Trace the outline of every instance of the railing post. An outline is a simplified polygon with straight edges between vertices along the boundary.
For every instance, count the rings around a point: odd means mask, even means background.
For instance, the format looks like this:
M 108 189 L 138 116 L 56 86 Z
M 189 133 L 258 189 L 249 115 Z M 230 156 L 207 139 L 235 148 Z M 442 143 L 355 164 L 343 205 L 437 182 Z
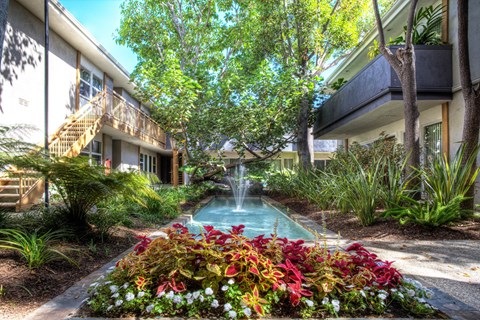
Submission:
M 178 168 L 179 170 L 178 159 L 178 149 L 174 148 L 173 151 L 173 155 L 172 162 L 173 160 L 172 169 L 172 176 L 173 174 L 172 181 L 174 187 L 177 187 L 179 183 L 179 175 Z

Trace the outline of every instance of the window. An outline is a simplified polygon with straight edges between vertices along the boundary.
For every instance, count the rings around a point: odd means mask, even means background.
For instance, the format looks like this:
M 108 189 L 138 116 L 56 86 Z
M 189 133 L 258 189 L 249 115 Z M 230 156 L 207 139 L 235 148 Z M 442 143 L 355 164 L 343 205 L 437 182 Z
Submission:
M 325 170 L 330 162 L 332 160 L 314 160 L 314 167 L 320 170 Z
M 102 165 L 102 142 L 100 141 L 94 140 L 88 144 L 81 152 L 80 155 L 88 157 L 91 164 L 95 164 Z
M 424 127 L 424 165 L 427 167 L 433 164 L 434 160 L 442 156 L 442 149 L 441 151 L 442 143 L 442 122 L 438 123 L 427 126 Z
M 279 159 L 275 160 L 272 160 L 271 162 L 271 166 L 272 170 L 276 171 L 280 171 L 281 169 L 281 160 Z
M 293 169 L 293 159 L 284 159 L 284 168 L 287 169 L 291 169 L 289 170 Z
M 97 95 L 97 94 L 103 90 L 103 81 L 91 72 L 86 69 L 82 67 L 80 73 L 80 95 L 85 98 L 90 99 Z
M 140 170 L 145 172 L 156 173 L 157 169 L 157 158 L 154 156 L 149 155 L 141 153 L 140 152 L 139 162 Z

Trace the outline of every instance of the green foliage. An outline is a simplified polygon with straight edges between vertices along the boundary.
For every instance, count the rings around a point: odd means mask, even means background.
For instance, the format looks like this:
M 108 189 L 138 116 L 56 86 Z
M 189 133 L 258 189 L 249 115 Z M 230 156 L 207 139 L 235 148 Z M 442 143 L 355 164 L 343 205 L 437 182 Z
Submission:
M 106 209 L 100 208 L 94 212 L 90 212 L 87 216 L 87 222 L 95 227 L 96 231 L 100 233 L 101 241 L 103 242 L 105 238 L 109 237 L 112 229 L 116 226 L 121 225 L 127 225 L 132 224 L 128 216 L 124 211 L 113 208 Z
M 34 269 L 42 266 L 56 260 L 61 259 L 65 260 L 73 264 L 77 263 L 60 251 L 54 248 L 54 242 L 58 240 L 71 235 L 70 233 L 63 230 L 50 231 L 40 234 L 36 231 L 32 233 L 27 233 L 23 231 L 12 229 L 4 229 L 0 231 L 0 235 L 6 238 L 0 240 L 0 248 L 18 252 L 26 261 L 30 269 Z
M 89 164 L 88 159 L 83 157 L 71 158 L 55 158 L 51 159 L 41 158 L 28 158 L 20 157 L 12 161 L 19 167 L 34 171 L 43 176 L 46 176 L 51 183 L 55 185 L 56 190 L 63 201 L 64 206 L 59 207 L 59 210 L 63 211 L 67 220 L 65 222 L 72 228 L 80 230 L 84 230 L 88 229 L 87 218 L 88 212 L 96 205 L 102 201 L 117 194 L 122 194 L 133 201 L 142 202 L 141 197 L 147 195 L 154 198 L 158 196 L 153 192 L 149 186 L 150 181 L 146 176 L 140 175 L 134 172 L 125 172 L 113 171 L 109 174 L 105 176 L 105 168 L 101 166 Z
M 465 154 L 465 145 L 462 145 L 457 151 L 453 160 L 449 162 L 446 156 L 436 158 L 430 168 L 418 169 L 416 170 L 423 182 L 426 199 L 422 201 L 415 200 L 411 198 L 404 192 L 401 196 L 401 200 L 407 204 L 394 206 L 386 211 L 386 215 L 397 218 L 402 224 L 410 222 L 427 225 L 433 227 L 437 227 L 451 222 L 460 219 L 462 215 L 461 203 L 467 199 L 466 194 L 469 189 L 474 183 L 480 169 L 476 168 L 473 172 L 472 165 L 475 163 L 479 148 L 477 147 L 472 154 L 467 160 L 465 164 L 462 164 Z
M 346 189 L 342 195 L 342 201 L 347 202 L 363 226 L 367 226 L 373 224 L 375 221 L 375 212 L 377 207 L 380 202 L 382 189 L 382 180 L 383 159 L 381 159 L 364 169 L 364 168 L 351 152 L 350 155 L 350 161 L 353 165 L 354 171 L 348 172 L 346 174 L 337 176 L 337 180 L 342 179 L 342 186 Z
M 441 39 L 441 30 L 442 18 L 445 8 L 440 4 L 434 8 L 432 5 L 427 7 L 420 7 L 415 16 L 413 24 L 412 41 L 412 45 L 439 45 L 443 43 Z M 371 60 L 380 53 L 379 48 L 378 41 L 374 39 L 373 45 L 369 47 L 368 55 Z M 402 35 L 394 39 L 391 39 L 387 45 L 400 45 L 405 44 L 405 35 Z M 406 34 L 407 26 L 404 26 L 404 34 Z
M 342 78 L 338 78 L 335 82 L 331 83 L 330 86 L 333 90 L 338 90 L 345 85 L 348 81 L 346 79 Z

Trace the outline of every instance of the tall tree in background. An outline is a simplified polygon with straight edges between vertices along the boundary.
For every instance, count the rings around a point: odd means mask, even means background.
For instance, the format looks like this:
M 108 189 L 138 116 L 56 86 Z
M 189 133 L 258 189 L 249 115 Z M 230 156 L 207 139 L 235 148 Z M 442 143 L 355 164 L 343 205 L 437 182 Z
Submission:
M 218 158 L 206 151 L 220 149 L 227 139 L 240 156 L 250 155 L 251 161 L 268 159 L 279 152 L 292 138 L 287 134 L 292 131 L 294 117 L 290 107 L 294 98 L 288 88 L 293 86 L 291 77 L 273 64 L 252 58 L 251 45 L 255 27 L 255 12 L 248 8 L 249 4 L 232 1 L 199 0 L 195 1 L 167 0 L 128 0 L 123 3 L 121 24 L 118 34 L 118 43 L 128 45 L 140 59 L 131 77 L 138 86 L 140 97 L 154 104 L 153 115 L 167 131 L 171 133 L 187 156 L 188 163 L 194 166 L 194 174 L 207 178 L 220 171 Z M 247 65 L 246 60 L 254 62 Z
M 313 0 L 257 0 L 252 2 L 257 12 L 258 29 L 256 35 L 256 40 L 257 57 L 268 60 L 275 64 L 281 65 L 284 70 L 288 70 L 297 81 L 297 87 L 292 89 L 300 93 L 298 100 L 296 113 L 297 117 L 296 135 L 297 149 L 301 167 L 306 168 L 310 167 L 313 161 L 313 138 L 311 134 L 312 113 L 315 97 L 321 75 L 325 70 L 341 61 L 360 40 L 370 26 L 371 11 L 368 0 L 349 1 Z
M 4 36 L 5 34 L 7 22 L 9 0 L 0 0 L 0 66 L 1 68 L 1 63 L 3 51 Z
M 401 83 L 404 106 L 405 128 L 405 149 L 409 157 L 408 159 L 407 174 L 420 167 L 420 151 L 419 112 L 417 102 L 416 69 L 415 68 L 415 54 L 412 42 L 412 35 L 414 18 L 418 0 L 412 0 L 408 16 L 404 47 L 397 49 L 394 54 L 386 45 L 384 31 L 377 0 L 372 0 L 374 9 L 377 27 L 379 35 L 379 49 L 381 53 L 395 71 Z M 414 186 L 419 184 L 418 180 L 412 181 Z M 416 194 L 417 197 L 421 194 Z
M 458 52 L 459 60 L 460 80 L 465 104 L 464 125 L 463 129 L 462 140 L 466 145 L 465 151 L 466 153 L 463 159 L 464 164 L 474 151 L 479 141 L 480 119 L 480 92 L 479 87 L 475 88 L 472 81 L 470 66 L 469 41 L 468 18 L 468 0 L 457 0 L 458 27 Z M 465 209 L 474 209 L 474 187 L 472 187 L 467 194 L 471 199 L 463 203 Z M 472 171 L 473 173 L 477 165 L 475 160 Z

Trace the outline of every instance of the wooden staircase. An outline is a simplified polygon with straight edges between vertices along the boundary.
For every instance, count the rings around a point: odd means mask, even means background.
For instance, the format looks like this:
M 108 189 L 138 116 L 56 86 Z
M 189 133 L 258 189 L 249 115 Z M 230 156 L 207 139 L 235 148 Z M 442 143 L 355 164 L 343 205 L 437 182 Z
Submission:
M 66 120 L 49 139 L 49 151 L 52 156 L 62 156 L 73 157 L 78 156 L 81 152 L 95 136 L 100 130 L 105 122 L 105 93 L 102 92 L 90 101 L 74 114 L 67 118 Z M 44 180 L 29 177 L 30 175 L 24 172 L 12 169 L 0 174 L 0 209 L 5 208 L 18 211 L 22 209 L 26 209 L 30 207 L 39 200 L 44 192 Z

